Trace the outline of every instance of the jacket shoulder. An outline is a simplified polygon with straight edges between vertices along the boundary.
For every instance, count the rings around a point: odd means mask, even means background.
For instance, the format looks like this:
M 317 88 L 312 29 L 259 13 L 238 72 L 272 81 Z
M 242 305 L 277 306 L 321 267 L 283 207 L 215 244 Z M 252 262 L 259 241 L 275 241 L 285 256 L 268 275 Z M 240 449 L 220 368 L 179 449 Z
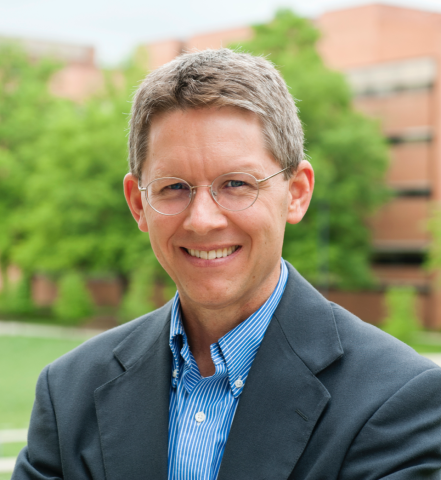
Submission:
M 78 378 L 93 377 L 94 383 L 101 384 L 109 378 L 113 378 L 121 373 L 140 357 L 152 346 L 169 323 L 169 315 L 171 308 L 171 301 L 162 307 L 129 322 L 93 337 L 71 351 L 59 358 L 49 365 L 49 378 L 58 383 L 67 378 Z
M 345 357 L 350 360 L 352 364 L 361 364 L 380 375 L 388 375 L 392 374 L 410 379 L 426 370 L 439 367 L 432 361 L 420 355 L 411 347 L 373 325 L 365 322 L 337 304 L 330 302 L 334 316 Z

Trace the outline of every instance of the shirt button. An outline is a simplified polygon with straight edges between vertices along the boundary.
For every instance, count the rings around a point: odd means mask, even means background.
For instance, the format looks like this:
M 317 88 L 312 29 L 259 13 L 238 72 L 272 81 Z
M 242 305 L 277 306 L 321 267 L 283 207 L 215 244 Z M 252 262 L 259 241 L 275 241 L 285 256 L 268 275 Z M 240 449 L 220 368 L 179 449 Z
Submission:
M 206 416 L 202 411 L 195 414 L 195 420 L 199 423 L 203 422 L 206 418 Z
M 244 384 L 242 380 L 241 379 L 237 379 L 239 380 L 236 380 L 234 384 L 236 388 L 240 389 L 241 388 L 242 388 Z
M 178 374 L 178 370 L 176 369 L 174 370 L 173 370 L 172 374 L 173 378 L 176 378 Z

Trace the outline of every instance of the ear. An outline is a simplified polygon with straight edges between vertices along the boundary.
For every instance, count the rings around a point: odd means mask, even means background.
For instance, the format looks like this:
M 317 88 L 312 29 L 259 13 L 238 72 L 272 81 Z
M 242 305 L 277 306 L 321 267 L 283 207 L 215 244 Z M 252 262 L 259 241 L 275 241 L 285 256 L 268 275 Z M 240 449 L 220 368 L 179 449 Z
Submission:
M 132 214 L 135 220 L 138 224 L 139 229 L 144 232 L 148 232 L 148 228 L 142 201 L 143 192 L 138 190 L 138 180 L 135 176 L 128 172 L 124 178 L 124 194 L 129 207 Z
M 290 203 L 288 209 L 287 222 L 291 224 L 296 224 L 300 222 L 308 209 L 312 196 L 314 185 L 314 171 L 309 161 L 303 160 L 300 164 L 296 172 L 289 180 Z

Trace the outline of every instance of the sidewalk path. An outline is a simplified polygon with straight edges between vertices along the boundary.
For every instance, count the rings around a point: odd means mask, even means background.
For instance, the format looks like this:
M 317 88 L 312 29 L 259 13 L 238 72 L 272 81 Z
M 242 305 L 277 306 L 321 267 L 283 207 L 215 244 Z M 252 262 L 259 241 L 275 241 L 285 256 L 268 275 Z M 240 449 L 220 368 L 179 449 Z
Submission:
M 0 458 L 0 473 L 12 473 L 13 471 L 15 466 L 16 460 L 15 458 Z
M 441 354 L 424 354 L 423 356 L 427 357 L 428 358 L 438 365 L 441 366 Z
M 11 429 L 9 430 L 0 430 L 0 446 L 1 444 L 10 443 L 27 442 L 27 436 L 28 430 L 26 429 Z
M 20 336 L 33 337 L 50 338 L 84 340 L 86 340 L 93 337 L 106 330 L 57 326 L 28 323 L 12 321 L 0 321 L 0 336 Z

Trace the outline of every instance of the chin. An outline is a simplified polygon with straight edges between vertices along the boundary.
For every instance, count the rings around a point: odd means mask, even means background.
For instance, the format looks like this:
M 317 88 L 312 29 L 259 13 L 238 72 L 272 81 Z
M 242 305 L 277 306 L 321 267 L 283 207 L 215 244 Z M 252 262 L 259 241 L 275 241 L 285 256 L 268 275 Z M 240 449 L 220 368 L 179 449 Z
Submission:
M 191 302 L 197 304 L 206 308 L 221 308 L 237 301 L 237 296 L 226 293 L 227 287 L 222 288 L 218 286 L 210 288 L 205 285 L 202 292 L 199 288 L 198 291 L 192 290 L 183 292 L 185 296 L 191 300 Z

